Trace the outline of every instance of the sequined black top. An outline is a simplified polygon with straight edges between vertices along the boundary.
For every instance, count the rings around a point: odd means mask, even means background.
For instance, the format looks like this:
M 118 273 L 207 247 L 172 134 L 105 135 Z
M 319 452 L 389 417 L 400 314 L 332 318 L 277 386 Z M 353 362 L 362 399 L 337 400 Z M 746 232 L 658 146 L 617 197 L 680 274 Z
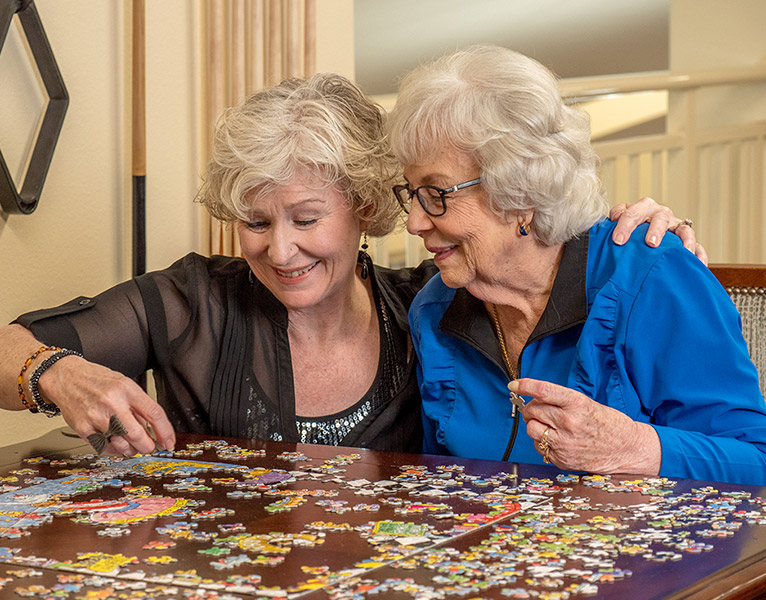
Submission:
M 378 320 L 380 335 L 380 356 L 378 370 L 373 383 L 367 393 L 354 405 L 336 414 L 320 417 L 296 417 L 299 439 L 302 443 L 311 443 L 331 445 L 340 445 L 343 439 L 368 415 L 379 407 L 384 405 L 395 397 L 405 377 L 407 361 L 407 334 L 392 324 L 385 302 L 374 287 L 375 303 L 378 307 Z
M 93 298 L 80 297 L 60 307 L 26 314 L 15 321 L 30 329 L 41 342 L 81 351 L 86 358 L 134 378 L 152 369 L 159 399 L 176 431 L 246 438 L 300 441 L 296 415 L 286 308 L 253 276 L 246 262 L 239 258 L 190 254 L 163 270 L 152 272 L 115 286 Z M 422 426 L 413 353 L 409 350 L 407 312 L 414 295 L 437 270 L 430 260 L 415 268 L 391 270 L 375 266 L 370 268 L 372 286 L 380 308 L 381 348 L 378 376 L 367 394 L 349 411 L 348 423 L 328 437 L 315 436 L 311 441 L 384 450 L 417 452 L 421 450 Z

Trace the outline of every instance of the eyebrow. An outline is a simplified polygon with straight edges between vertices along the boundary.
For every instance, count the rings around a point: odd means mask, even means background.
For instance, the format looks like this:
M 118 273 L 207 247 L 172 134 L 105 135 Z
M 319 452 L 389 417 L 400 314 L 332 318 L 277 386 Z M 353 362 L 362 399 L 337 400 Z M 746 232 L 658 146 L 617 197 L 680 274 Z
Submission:
M 327 202 L 325 199 L 315 198 L 311 197 L 313 198 L 308 198 L 296 201 L 292 203 L 285 204 L 285 208 L 290 209 L 301 207 L 302 205 L 318 203 L 321 204 L 326 204 Z
M 314 204 L 326 205 L 327 201 L 323 199 L 317 198 L 312 197 L 285 204 L 284 207 L 287 210 L 292 210 L 301 208 L 305 205 Z M 262 214 L 266 212 L 261 208 L 257 206 L 250 206 L 250 213 L 255 215 Z
M 436 187 L 442 187 L 434 183 L 442 180 L 448 180 L 448 176 L 439 173 L 433 174 L 434 173 L 424 176 L 422 185 L 430 185 Z M 408 185 L 411 185 L 411 183 L 406 176 L 404 178 Z

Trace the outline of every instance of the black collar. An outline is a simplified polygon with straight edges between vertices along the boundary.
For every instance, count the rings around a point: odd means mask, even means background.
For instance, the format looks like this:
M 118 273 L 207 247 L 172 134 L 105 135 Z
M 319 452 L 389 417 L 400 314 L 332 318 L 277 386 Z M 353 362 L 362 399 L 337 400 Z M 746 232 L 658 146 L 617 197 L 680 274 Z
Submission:
M 586 278 L 588 243 L 588 233 L 584 232 L 580 237 L 571 240 L 565 244 L 562 256 L 547 305 L 536 326 L 526 343 L 525 347 L 537 340 L 585 322 L 587 315 Z M 462 288 L 457 290 L 453 299 L 441 319 L 439 329 L 445 333 L 461 339 L 479 351 L 499 366 L 505 370 L 502 355 L 497 342 L 493 324 L 482 302 Z

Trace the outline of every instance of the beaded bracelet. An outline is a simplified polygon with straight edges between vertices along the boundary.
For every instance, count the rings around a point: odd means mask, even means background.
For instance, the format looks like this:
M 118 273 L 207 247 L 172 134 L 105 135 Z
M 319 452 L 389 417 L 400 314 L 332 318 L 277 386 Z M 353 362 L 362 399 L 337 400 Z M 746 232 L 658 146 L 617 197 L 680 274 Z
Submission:
M 38 412 L 34 405 L 29 402 L 28 401 L 25 395 L 23 381 L 24 374 L 35 359 L 42 353 L 48 351 L 58 351 L 60 348 L 43 345 L 29 356 L 21 368 L 18 378 L 18 390 L 19 396 L 23 405 L 32 412 Z
M 67 349 L 57 349 L 56 352 L 47 358 L 35 368 L 30 377 L 28 387 L 30 393 L 36 405 L 37 411 L 44 414 L 49 417 L 57 416 L 61 414 L 57 405 L 53 403 L 46 403 L 39 392 L 38 384 L 41 376 L 45 371 L 62 358 L 72 355 L 82 357 L 82 354 L 76 351 Z

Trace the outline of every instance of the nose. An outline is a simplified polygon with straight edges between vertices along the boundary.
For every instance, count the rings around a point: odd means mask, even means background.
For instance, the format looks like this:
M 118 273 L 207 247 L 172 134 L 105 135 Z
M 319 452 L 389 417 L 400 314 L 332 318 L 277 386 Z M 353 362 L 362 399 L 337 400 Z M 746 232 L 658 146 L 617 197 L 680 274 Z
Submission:
M 291 259 L 297 252 L 297 245 L 292 236 L 291 228 L 278 223 L 272 225 L 268 233 L 269 237 L 268 244 L 268 256 L 274 265 L 283 266 L 289 265 Z
M 422 237 L 425 232 L 433 228 L 433 223 L 430 217 L 421 206 L 419 201 L 415 198 L 414 198 L 411 204 L 409 213 L 407 219 L 407 230 L 410 234 Z

